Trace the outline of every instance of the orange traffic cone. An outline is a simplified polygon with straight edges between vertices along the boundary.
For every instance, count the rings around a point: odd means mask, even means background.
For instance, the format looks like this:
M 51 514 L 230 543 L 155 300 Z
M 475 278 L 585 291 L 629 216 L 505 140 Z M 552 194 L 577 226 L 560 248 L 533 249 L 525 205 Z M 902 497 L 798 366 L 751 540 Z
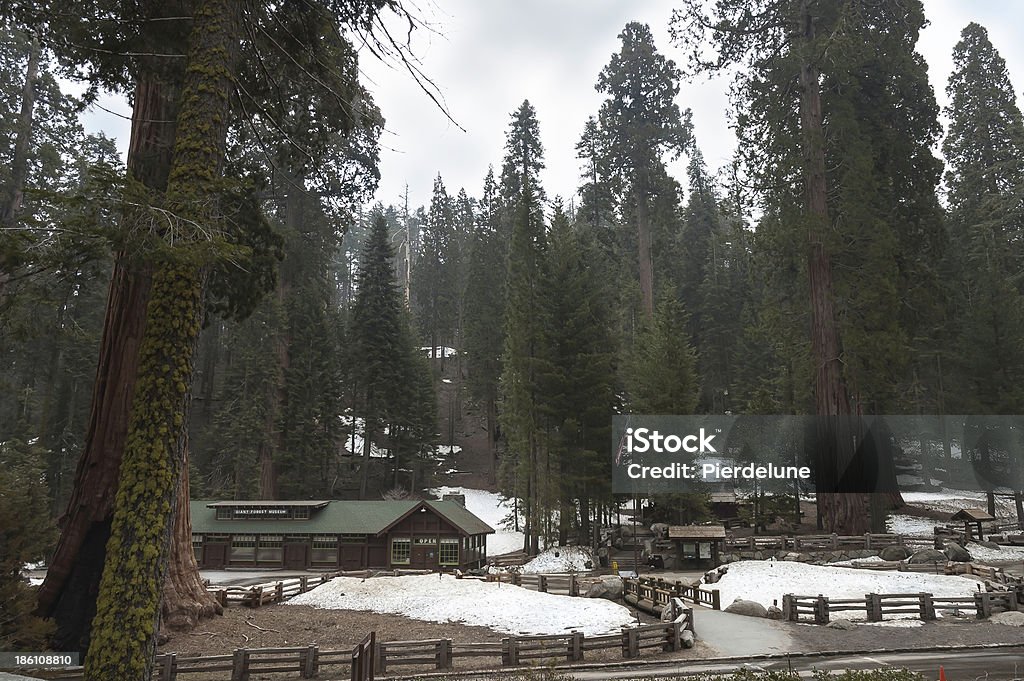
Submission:
M 946 681 L 946 677 L 944 672 L 944 668 L 940 665 L 939 674 L 939 680 L 937 681 Z

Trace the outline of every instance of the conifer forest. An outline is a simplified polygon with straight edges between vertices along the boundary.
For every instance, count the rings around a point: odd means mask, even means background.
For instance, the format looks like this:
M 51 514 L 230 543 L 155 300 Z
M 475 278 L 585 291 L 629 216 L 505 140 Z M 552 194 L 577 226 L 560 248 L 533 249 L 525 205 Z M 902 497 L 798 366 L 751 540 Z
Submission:
M 505 113 L 503 146 L 473 186 L 454 186 L 442 173 L 403 179 L 430 199 L 417 206 L 405 196 L 376 197 L 389 118 L 362 66 L 374 60 L 399 71 L 427 114 L 460 120 L 406 35 L 435 29 L 405 0 L 75 0 L 31 2 L 0 0 L 0 618 L 0 650 L 81 650 L 87 680 L 149 679 L 159 626 L 190 627 L 221 609 L 202 584 L 190 542 L 189 499 L 264 500 L 429 498 L 428 489 L 451 482 L 435 459 L 470 427 L 490 487 L 511 500 L 528 555 L 555 544 L 591 544 L 625 499 L 610 487 L 613 414 L 1024 415 L 1024 124 L 1017 96 L 1021 85 L 980 23 L 961 26 L 941 108 L 917 39 L 930 20 L 923 0 L 665 0 L 666 41 L 643 22 L 626 22 L 588 88 L 600 101 L 558 150 L 541 143 L 546 116 L 527 98 Z M 707 161 L 687 88 L 709 78 L 726 79 L 735 155 L 724 163 Z M 863 535 L 901 503 L 898 495 L 821 494 L 816 501 L 823 531 Z M 101 93 L 118 93 L 130 103 L 131 136 L 123 145 L 82 123 Z M 696 493 L 647 499 L 648 520 L 675 523 L 709 520 L 708 499 Z M 924 469 L 955 475 L 957 433 L 918 433 L 915 453 Z M 1023 517 L 1024 466 L 1018 441 L 989 448 Z M 545 187 L 545 154 L 574 154 L 578 167 L 576 187 L 562 196 Z M 46 580 L 36 588 L 20 577 L 24 564 L 46 560 Z

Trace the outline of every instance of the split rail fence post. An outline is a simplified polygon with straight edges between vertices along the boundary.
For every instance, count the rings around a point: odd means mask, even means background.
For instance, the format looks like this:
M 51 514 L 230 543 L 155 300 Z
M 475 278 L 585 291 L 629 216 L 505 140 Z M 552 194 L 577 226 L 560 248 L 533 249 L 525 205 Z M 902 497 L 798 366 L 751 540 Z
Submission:
M 276 602 L 281 603 L 284 599 L 284 586 L 283 581 L 278 581 L 275 586 L 275 598 Z
M 546 593 L 548 589 L 546 588 L 548 587 L 547 580 L 548 580 L 547 575 L 541 574 L 538 578 L 538 592 Z
M 919 602 L 920 618 L 925 621 L 932 621 L 936 619 L 933 597 L 931 593 L 919 593 Z
M 438 642 L 437 665 L 438 669 L 452 669 L 452 639 L 442 639 Z
M 584 636 L 582 632 L 574 631 L 572 634 L 570 643 L 569 658 L 570 661 L 582 661 L 584 658 L 584 653 L 582 647 Z
M 301 655 L 300 660 L 302 665 L 301 678 L 307 679 L 314 678 L 318 671 L 318 647 L 314 644 L 310 644 L 307 648 Z
M 176 677 L 176 653 L 168 653 L 160 656 L 160 681 L 174 681 Z
M 308 576 L 302 576 L 298 579 L 300 579 L 300 593 L 304 593 L 309 590 L 308 585 Z
M 569 575 L 569 595 L 574 597 L 579 596 L 578 585 L 575 573 Z
M 873 622 L 879 622 L 883 620 L 881 598 L 879 594 L 870 593 L 865 596 L 867 612 L 867 620 Z
M 829 621 L 829 598 L 819 594 L 815 603 L 815 624 L 827 624 Z
M 233 652 L 232 673 L 231 681 L 248 681 L 249 673 L 249 660 L 250 654 L 248 650 L 244 649 L 237 649 Z

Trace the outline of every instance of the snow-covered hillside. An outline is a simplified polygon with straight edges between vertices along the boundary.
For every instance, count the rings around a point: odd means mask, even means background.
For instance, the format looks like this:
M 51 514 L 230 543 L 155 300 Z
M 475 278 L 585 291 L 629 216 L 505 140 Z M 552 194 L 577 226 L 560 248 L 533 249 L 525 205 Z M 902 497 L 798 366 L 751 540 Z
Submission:
M 831 598 L 860 598 L 869 593 L 904 593 L 913 594 L 925 592 L 938 596 L 969 596 L 977 590 L 982 583 L 972 578 L 921 573 L 879 571 L 827 566 L 821 566 L 785 561 L 742 561 L 729 564 L 727 573 L 717 583 L 705 585 L 707 589 L 719 589 L 722 606 L 726 607 L 738 598 L 758 602 L 766 607 L 775 604 L 781 607 L 783 597 L 786 593 L 805 596 L 825 595 Z M 866 613 L 853 611 L 843 614 L 848 619 L 863 619 Z
M 506 520 L 510 518 L 513 511 L 512 504 L 502 498 L 499 494 L 478 489 L 459 487 L 443 486 L 429 491 L 440 499 L 445 494 L 461 494 L 465 495 L 467 509 L 496 530 L 496 534 L 487 536 L 487 555 L 492 556 L 522 550 L 524 542 L 524 534 L 507 528 Z
M 580 598 L 541 593 L 507 584 L 469 579 L 460 579 L 447 575 L 366 578 L 338 578 L 285 602 L 331 609 L 366 610 L 381 613 L 397 614 L 420 620 L 438 622 L 454 622 L 488 627 L 498 632 L 512 634 L 559 634 L 576 630 L 588 635 L 600 635 L 619 631 L 621 627 L 636 623 L 628 608 L 606 600 Z

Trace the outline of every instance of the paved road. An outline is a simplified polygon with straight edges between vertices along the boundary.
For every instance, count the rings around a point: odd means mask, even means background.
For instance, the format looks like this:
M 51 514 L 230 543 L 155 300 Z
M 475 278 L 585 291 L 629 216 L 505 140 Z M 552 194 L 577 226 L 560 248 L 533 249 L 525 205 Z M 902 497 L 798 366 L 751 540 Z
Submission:
M 713 662 L 663 663 L 634 668 L 581 670 L 565 670 L 575 679 L 582 681 L 601 681 L 651 678 L 679 678 L 708 672 L 727 673 L 740 669 L 768 671 L 793 669 L 799 673 L 800 678 L 811 678 L 813 669 L 844 670 L 862 670 L 892 668 L 905 668 L 922 673 L 928 679 L 937 679 L 939 666 L 943 667 L 948 681 L 974 681 L 979 678 L 988 681 L 1024 681 L 1024 647 L 981 650 L 952 650 L 936 652 L 932 651 L 903 653 L 847 654 L 824 657 L 804 657 L 787 659 Z
M 798 649 L 792 639 L 790 627 L 780 621 L 746 616 L 698 607 L 694 607 L 694 618 L 697 638 L 712 648 L 721 656 L 733 657 L 794 652 Z

